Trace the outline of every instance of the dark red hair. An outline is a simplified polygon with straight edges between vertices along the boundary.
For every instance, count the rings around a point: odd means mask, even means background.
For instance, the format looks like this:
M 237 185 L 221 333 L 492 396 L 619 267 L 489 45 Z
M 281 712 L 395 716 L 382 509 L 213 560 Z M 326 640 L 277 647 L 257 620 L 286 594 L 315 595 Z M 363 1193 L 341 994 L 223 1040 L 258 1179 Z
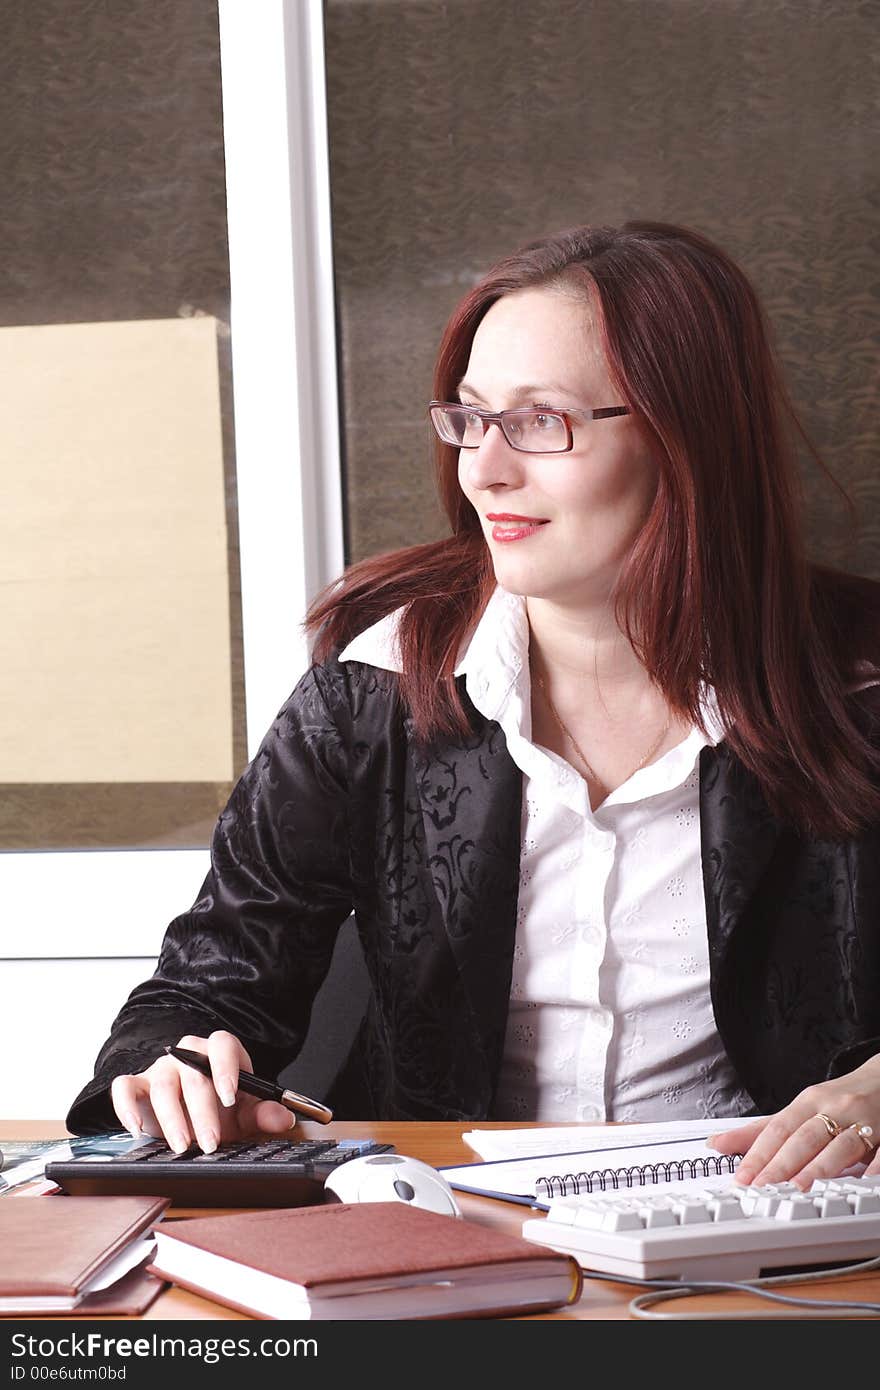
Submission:
M 660 476 L 654 504 L 619 576 L 615 597 L 617 620 L 674 711 L 700 724 L 700 683 L 713 685 L 731 750 L 756 777 L 773 812 L 805 831 L 835 839 L 857 832 L 880 815 L 880 793 L 870 772 L 880 770 L 880 758 L 857 725 L 845 693 L 849 674 L 880 623 L 880 585 L 807 564 L 796 461 L 796 440 L 806 441 L 782 384 L 758 299 L 747 277 L 723 251 L 694 231 L 664 224 L 632 221 L 619 228 L 580 227 L 531 243 L 495 265 L 463 299 L 448 322 L 437 354 L 434 398 L 455 400 L 477 327 L 491 305 L 508 292 L 545 285 L 575 286 L 596 305 L 611 375 L 653 446 Z M 463 734 L 469 721 L 452 675 L 458 654 L 495 586 L 492 564 L 476 513 L 458 486 L 456 449 L 436 443 L 437 484 L 452 534 L 439 541 L 365 559 L 313 603 L 306 620 L 318 661 L 383 615 L 405 604 L 400 626 L 401 692 L 422 740 Z

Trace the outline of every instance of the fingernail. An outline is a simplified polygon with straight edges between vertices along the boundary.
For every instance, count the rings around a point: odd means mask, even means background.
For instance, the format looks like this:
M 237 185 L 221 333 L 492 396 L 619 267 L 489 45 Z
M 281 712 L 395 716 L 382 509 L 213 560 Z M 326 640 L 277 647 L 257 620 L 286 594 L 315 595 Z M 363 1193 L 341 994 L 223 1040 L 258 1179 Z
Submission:
M 228 1108 L 234 1106 L 236 1102 L 236 1094 L 235 1089 L 230 1078 L 224 1077 L 219 1080 L 217 1084 L 218 1093 L 223 1105 Z
M 124 1120 L 125 1127 L 133 1138 L 140 1138 L 142 1133 L 139 1120 L 130 1113 L 126 1113 Z
M 169 1143 L 174 1152 L 179 1154 L 185 1152 L 189 1147 L 189 1139 L 180 1132 L 171 1135 L 169 1139 Z
M 199 1136 L 199 1143 L 204 1153 L 209 1154 L 216 1151 L 218 1143 L 217 1137 L 212 1131 L 206 1131 L 204 1134 Z
M 710 1146 L 716 1144 L 720 1136 L 716 1134 L 712 1134 L 706 1138 L 706 1144 Z

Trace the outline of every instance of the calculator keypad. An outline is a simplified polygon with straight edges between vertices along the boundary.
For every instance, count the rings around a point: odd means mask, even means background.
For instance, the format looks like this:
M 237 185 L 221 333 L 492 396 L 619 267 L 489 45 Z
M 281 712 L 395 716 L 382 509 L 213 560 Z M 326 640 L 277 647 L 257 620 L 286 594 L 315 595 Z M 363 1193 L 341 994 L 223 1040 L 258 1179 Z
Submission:
M 389 1151 L 393 1146 L 372 1140 L 294 1139 L 262 1137 L 225 1143 L 209 1155 L 194 1146 L 178 1155 L 162 1140 L 153 1140 L 127 1152 L 108 1158 L 82 1157 L 47 1165 L 46 1176 L 68 1193 L 95 1195 L 105 1194 L 166 1195 L 177 1206 L 298 1206 L 324 1201 L 323 1180 L 341 1164 L 355 1157 Z

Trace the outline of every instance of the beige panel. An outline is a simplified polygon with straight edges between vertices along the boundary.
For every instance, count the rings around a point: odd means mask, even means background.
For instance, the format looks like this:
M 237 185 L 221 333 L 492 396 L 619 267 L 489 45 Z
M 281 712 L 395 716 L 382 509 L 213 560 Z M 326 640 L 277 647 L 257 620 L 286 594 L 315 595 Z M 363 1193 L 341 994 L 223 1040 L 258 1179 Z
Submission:
M 3 449 L 0 462 L 4 503 L 0 513 L 0 782 L 224 782 L 232 777 L 229 583 L 215 318 L 203 316 L 185 319 L 0 328 L 0 376 L 4 389 Z

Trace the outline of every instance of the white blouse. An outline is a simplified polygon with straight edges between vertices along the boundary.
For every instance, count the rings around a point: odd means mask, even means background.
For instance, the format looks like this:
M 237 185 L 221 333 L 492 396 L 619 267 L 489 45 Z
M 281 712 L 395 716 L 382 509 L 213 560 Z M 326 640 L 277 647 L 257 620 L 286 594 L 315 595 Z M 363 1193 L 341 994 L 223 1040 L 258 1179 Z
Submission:
M 724 736 L 710 690 L 703 693 L 708 736 L 695 727 L 679 745 L 631 776 L 593 811 L 584 779 L 559 755 L 532 742 L 527 613 L 524 599 L 497 587 L 455 668 L 477 710 L 500 724 L 511 756 L 523 774 L 520 882 L 511 1000 L 499 1087 L 492 1118 L 519 1120 L 629 1121 L 734 1116 L 753 1110 L 752 1100 L 739 1086 L 717 1034 L 709 994 L 708 946 L 700 851 L 698 753 Z M 395 639 L 400 609 L 357 636 L 339 657 L 400 671 Z

